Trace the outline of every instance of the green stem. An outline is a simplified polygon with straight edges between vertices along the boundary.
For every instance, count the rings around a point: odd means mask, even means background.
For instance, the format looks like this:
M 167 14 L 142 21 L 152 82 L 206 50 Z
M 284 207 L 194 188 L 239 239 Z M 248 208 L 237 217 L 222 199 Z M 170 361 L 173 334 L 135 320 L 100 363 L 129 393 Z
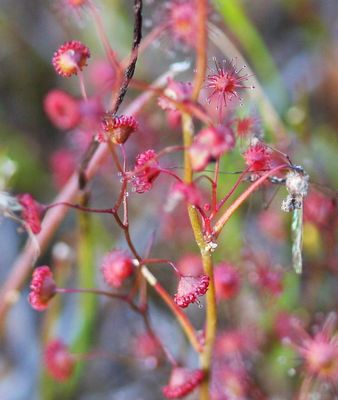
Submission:
M 195 240 L 200 250 L 204 271 L 210 278 L 209 288 L 206 294 L 206 318 L 205 345 L 203 351 L 200 356 L 200 366 L 205 373 L 205 379 L 201 385 L 200 394 L 200 399 L 205 400 L 209 399 L 209 389 L 210 373 L 212 358 L 212 354 L 217 328 L 217 306 L 215 292 L 213 266 L 213 260 L 210 252 L 206 250 L 207 244 L 204 238 L 199 216 L 196 209 L 192 206 L 188 204 L 188 212 Z M 183 134 L 184 148 L 187 150 L 192 143 L 193 135 L 193 130 L 191 117 L 184 113 L 182 117 L 183 129 Z M 188 151 L 185 149 L 184 158 L 184 181 L 189 184 L 193 182 L 193 173 L 189 156 Z
M 205 345 L 203 351 L 200 356 L 200 367 L 205 373 L 205 378 L 201 385 L 200 394 L 200 400 L 209 400 L 209 392 L 210 374 L 213 348 L 216 335 L 217 325 L 217 306 L 215 294 L 213 267 L 213 262 L 211 254 L 207 249 L 207 244 L 204 238 L 201 223 L 198 212 L 195 207 L 188 205 L 188 212 L 195 240 L 200 250 L 204 271 L 210 278 L 209 288 L 206 294 L 206 314 Z M 193 102 L 197 100 L 205 77 L 207 61 L 207 10 L 208 4 L 206 0 L 201 0 L 197 2 L 197 22 L 198 26 L 197 33 L 197 55 L 196 70 L 192 98 Z M 191 115 L 183 114 L 182 119 L 184 154 L 184 181 L 190 185 L 193 181 L 193 173 L 190 158 L 188 152 L 193 140 L 193 128 Z

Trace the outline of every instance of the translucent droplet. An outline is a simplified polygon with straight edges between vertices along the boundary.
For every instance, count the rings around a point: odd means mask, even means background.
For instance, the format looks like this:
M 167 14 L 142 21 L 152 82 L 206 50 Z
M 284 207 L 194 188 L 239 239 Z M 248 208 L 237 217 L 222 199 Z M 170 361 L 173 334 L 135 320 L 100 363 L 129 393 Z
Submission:
M 174 63 L 170 65 L 170 70 L 177 72 L 181 72 L 185 71 L 189 69 L 191 65 L 191 62 L 189 60 L 185 60 L 185 61 Z
M 67 243 L 63 242 L 58 242 L 53 246 L 52 250 L 52 254 L 57 260 L 64 261 L 68 260 L 72 254 L 72 250 L 70 246 Z
M 289 345 L 291 343 L 291 339 L 289 337 L 286 337 L 282 338 L 282 344 L 285 345 Z
M 166 54 L 169 58 L 174 59 L 172 58 L 176 57 L 176 53 L 173 51 L 169 49 L 169 50 L 166 51 Z
M 147 357 L 144 361 L 144 362 L 146 369 L 151 370 L 155 369 L 156 368 L 158 363 L 156 357 Z
M 152 46 L 156 49 L 160 47 L 160 41 L 158 40 L 153 40 L 152 45 Z
M 121 177 L 122 176 L 122 172 L 118 172 L 117 175 L 119 177 Z
M 310 400 L 321 400 L 321 394 L 316 392 L 314 392 L 310 394 L 309 399 Z
M 125 192 L 125 197 L 129 197 L 129 192 Z
M 145 19 L 144 22 L 144 27 L 148 28 L 152 27 L 153 23 L 151 19 Z
M 295 368 L 290 368 L 288 371 L 288 375 L 292 377 L 295 376 L 296 372 Z
M 222 21 L 220 20 L 222 20 L 220 15 L 217 13 L 212 13 L 210 18 L 213 22 L 218 23 Z
M 280 364 L 284 365 L 286 362 L 286 357 L 284 356 L 280 356 L 277 358 L 277 362 Z

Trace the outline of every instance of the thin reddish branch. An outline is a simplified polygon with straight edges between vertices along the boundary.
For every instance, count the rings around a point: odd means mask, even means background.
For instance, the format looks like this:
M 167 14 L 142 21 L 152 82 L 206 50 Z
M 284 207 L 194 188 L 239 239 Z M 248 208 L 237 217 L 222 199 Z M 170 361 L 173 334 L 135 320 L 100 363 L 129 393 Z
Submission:
M 140 264 L 140 269 L 142 274 L 147 281 L 150 286 L 152 286 L 159 295 L 167 305 L 173 313 L 180 324 L 190 342 L 194 349 L 198 352 L 202 351 L 202 346 L 198 338 L 195 330 L 188 317 L 184 313 L 175 303 L 172 298 L 164 288 L 160 284 L 154 276 L 148 269 L 145 265 L 142 265 L 142 259 L 135 247 L 131 239 L 128 220 L 126 220 L 122 226 L 120 225 L 122 229 L 127 243 L 129 248 L 133 254 Z
M 214 123 L 212 119 L 205 111 L 200 105 L 192 101 L 185 100 L 180 102 L 173 99 L 165 94 L 165 89 L 154 87 L 147 83 L 139 80 L 133 79 L 130 84 L 130 87 L 141 90 L 150 90 L 159 96 L 163 97 L 170 102 L 176 107 L 178 111 L 191 115 L 203 122 L 207 125 L 213 125 Z
M 242 181 L 247 172 L 249 171 L 250 167 L 247 167 L 241 174 L 240 176 L 232 188 L 226 195 L 223 199 L 221 199 L 215 209 L 215 213 L 217 213 L 220 209 L 231 196 L 238 187 Z
M 141 313 L 141 311 L 130 299 L 128 295 L 124 295 L 116 293 L 114 293 L 95 288 L 91 289 L 68 288 L 58 288 L 57 287 L 56 292 L 60 294 L 77 294 L 81 293 L 99 295 L 107 297 L 114 299 L 117 299 L 125 302 L 135 311 L 139 313 Z
M 196 71 L 194 81 L 192 97 L 194 101 L 198 101 L 199 94 L 204 81 L 206 69 L 207 61 L 207 20 L 208 2 L 205 0 L 199 0 L 197 3 L 198 26 L 197 35 L 197 46 L 196 50 L 197 52 Z
M 15 303 L 18 299 L 19 292 L 32 268 L 36 258 L 36 243 L 29 242 L 23 251 L 18 257 L 14 263 L 5 282 L 1 288 L 0 293 L 0 323 L 2 323 L 7 311 L 11 305 Z M 42 223 L 42 230 L 36 237 L 36 242 L 40 248 L 40 252 L 43 253 L 51 240 L 55 232 L 68 211 L 68 207 L 58 207 L 49 211 Z M 107 145 L 102 142 L 92 157 L 84 171 L 85 178 L 88 182 L 96 175 L 100 167 L 109 153 L 109 149 Z M 78 174 L 74 173 L 62 190 L 59 195 L 55 198 L 54 202 L 74 202 L 80 192 L 78 186 Z M 124 112 L 129 115 L 136 115 L 147 101 L 152 97 L 153 92 L 146 92 L 137 98 Z M 153 84 L 161 86 L 165 84 L 168 77 L 173 75 L 173 72 L 164 74 Z
M 198 338 L 194 329 L 193 329 L 190 321 L 186 314 L 174 303 L 172 299 L 163 287 L 156 281 L 156 282 L 153 286 L 155 290 L 165 302 L 172 311 L 180 323 L 182 327 L 185 327 L 185 331 L 190 340 L 192 345 L 197 352 L 203 351 L 203 347 Z
M 58 202 L 60 203 L 55 203 L 45 206 L 45 210 L 47 211 L 59 206 L 64 206 L 75 209 L 80 211 L 93 213 L 108 214 L 114 214 L 115 210 L 114 208 L 102 209 L 93 208 L 87 207 L 82 206 L 78 204 L 74 204 L 67 202 Z
M 262 176 L 256 181 L 243 193 L 238 197 L 219 219 L 216 223 L 213 230 L 215 237 L 219 235 L 223 227 L 233 214 L 256 189 L 270 176 L 282 169 L 288 168 L 291 166 L 287 164 L 283 164 L 274 168 L 266 173 Z

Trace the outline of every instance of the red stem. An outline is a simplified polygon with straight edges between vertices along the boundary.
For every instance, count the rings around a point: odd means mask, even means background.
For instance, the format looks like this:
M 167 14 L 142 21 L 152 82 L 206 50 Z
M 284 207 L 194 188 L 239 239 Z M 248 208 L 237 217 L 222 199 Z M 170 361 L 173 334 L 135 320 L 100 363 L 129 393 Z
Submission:
M 283 164 L 278 166 L 271 170 L 266 173 L 250 186 L 245 192 L 241 194 L 219 219 L 214 226 L 213 232 L 215 237 L 219 235 L 226 222 L 229 220 L 232 215 L 239 207 L 268 177 L 274 174 L 278 171 L 283 169 L 291 167 L 287 164 Z
M 128 296 L 114 293 L 98 289 L 84 289 L 64 288 L 56 288 L 56 292 L 62 294 L 68 294 L 85 293 L 99 295 L 101 295 L 115 299 L 118 299 L 127 303 L 128 303 L 133 310 L 139 313 L 141 313 L 141 312 L 137 306 L 132 302 L 130 300 Z
M 173 262 L 170 261 L 170 260 L 158 258 L 145 258 L 147 259 L 143 259 L 141 263 L 142 265 L 153 264 L 167 264 L 173 268 L 176 273 L 180 276 L 181 276 L 181 274 Z
M 222 200 L 220 200 L 219 204 L 216 206 L 215 213 L 213 213 L 213 217 L 214 216 L 230 197 L 238 187 L 242 181 L 243 178 L 248 171 L 249 171 L 250 167 L 247 167 L 241 174 L 237 181 L 233 187 Z
M 167 169 L 161 168 L 159 168 L 159 171 L 173 177 L 174 178 L 178 181 L 182 183 L 183 183 L 182 179 L 177 175 L 173 172 Z
M 116 213 L 116 212 L 115 208 L 101 209 L 86 207 L 77 204 L 73 204 L 68 202 L 58 202 L 48 205 L 47 204 L 44 208 L 46 212 L 47 211 L 57 206 L 66 206 L 70 208 L 72 208 L 85 212 L 99 213 L 106 214 L 112 214 Z
M 9 307 L 17 301 L 20 287 L 23 285 L 27 276 L 31 270 L 36 258 L 36 243 L 29 242 L 23 252 L 19 255 L 11 269 L 7 278 L 0 291 L 0 321 L 1 323 Z M 69 208 L 61 206 L 51 210 L 43 219 L 41 232 L 36 237 L 36 241 L 40 248 L 42 253 L 49 243 L 53 236 L 55 231 L 63 220 Z M 87 182 L 95 176 L 109 152 L 107 144 L 100 144 L 90 159 L 88 163 L 86 162 L 83 172 L 84 177 Z M 55 203 L 74 201 L 79 192 L 79 177 L 77 172 L 74 173 L 55 200 Z M 152 97 L 153 92 L 145 92 L 136 99 L 124 112 L 126 114 L 135 115 L 141 110 L 143 105 Z M 155 84 L 161 86 L 167 81 L 168 73 L 166 73 L 157 80 Z
M 156 282 L 154 286 L 153 286 L 156 291 L 165 302 L 167 305 L 172 311 L 180 323 L 184 326 L 188 326 L 192 327 L 190 321 L 187 316 L 173 301 L 171 297 L 161 285 L 157 282 Z M 196 351 L 200 352 L 204 350 L 199 340 L 196 335 L 195 331 L 191 330 L 191 334 L 190 339 L 192 340 L 192 344 Z

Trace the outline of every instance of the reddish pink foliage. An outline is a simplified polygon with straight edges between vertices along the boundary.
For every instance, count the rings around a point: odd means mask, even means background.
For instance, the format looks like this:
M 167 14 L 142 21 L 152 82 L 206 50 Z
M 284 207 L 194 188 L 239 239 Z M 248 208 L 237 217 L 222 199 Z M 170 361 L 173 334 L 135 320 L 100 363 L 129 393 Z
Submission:
M 304 219 L 320 227 L 322 227 L 326 225 L 335 218 L 335 205 L 334 200 L 317 191 L 312 190 L 306 198 L 304 202 Z
M 297 340 L 298 335 L 294 327 L 300 325 L 300 322 L 297 317 L 285 311 L 284 311 L 277 314 L 274 324 L 274 330 L 277 336 L 282 340 L 288 340 L 292 341 Z
M 338 378 L 338 350 L 337 337 L 331 340 L 323 331 L 314 337 L 313 340 L 304 343 L 304 347 L 300 353 L 304 358 L 306 367 L 309 373 L 324 379 L 332 380 L 333 382 L 337 382 Z
M 201 370 L 190 370 L 186 368 L 178 367 L 173 368 L 169 382 L 169 384 L 162 389 L 164 396 L 168 399 L 175 399 L 183 397 L 192 392 L 202 381 L 204 377 L 204 372 Z
M 189 276 L 193 276 L 197 277 L 203 273 L 203 267 L 202 263 L 201 258 L 198 254 L 188 253 L 182 257 L 178 260 L 177 265 L 178 269 L 182 275 Z
M 183 308 L 185 308 L 190 304 L 198 301 L 198 297 L 203 295 L 207 292 L 209 284 L 210 278 L 206 275 L 201 275 L 197 277 L 191 276 L 182 276 L 180 280 L 178 285 L 177 292 L 174 297 L 174 300 L 177 305 Z
M 155 337 L 147 333 L 135 337 L 134 342 L 134 353 L 137 358 L 140 358 L 149 369 L 155 368 L 159 363 L 162 355 L 162 351 L 161 347 Z
M 65 0 L 68 4 L 69 6 L 77 8 L 78 7 L 82 7 L 88 3 L 88 0 Z
M 335 313 L 330 313 L 326 319 L 321 329 L 318 330 L 312 337 L 303 329 L 299 323 L 293 323 L 291 326 L 291 333 L 290 344 L 296 349 L 303 359 L 307 373 L 311 376 L 316 377 L 325 381 L 338 382 L 338 334 L 336 326 L 337 317 Z
M 234 357 L 237 358 L 239 354 L 243 356 L 247 354 L 253 353 L 258 350 L 260 344 L 262 339 L 260 333 L 253 325 L 250 329 L 234 329 L 221 332 L 218 336 L 216 342 L 215 356 L 222 359 L 226 358 L 230 358 Z
M 241 75 L 240 74 L 243 68 L 238 70 L 236 66 L 231 62 L 222 61 L 222 63 L 218 63 L 214 58 L 215 64 L 215 70 L 211 71 L 207 78 L 207 88 L 211 89 L 211 93 L 208 98 L 209 103 L 214 96 L 218 97 L 217 98 L 217 108 L 221 110 L 230 101 L 234 98 L 239 98 L 239 91 L 242 89 L 246 89 L 250 88 L 243 83 L 250 77 L 247 74 Z
M 50 165 L 52 170 L 54 183 L 58 188 L 62 188 L 74 171 L 76 166 L 74 155 L 72 152 L 66 149 L 62 149 L 53 153 L 50 161 Z
M 175 243 L 184 241 L 189 240 L 191 232 L 190 230 L 191 228 L 190 222 L 185 207 L 176 207 L 173 211 L 167 212 L 163 212 L 161 219 L 161 224 L 162 234 L 165 240 L 171 243 Z
M 166 17 L 166 21 L 169 25 L 171 36 L 173 40 L 188 46 L 195 47 L 196 43 L 197 22 L 196 5 L 196 0 L 172 0 L 170 3 L 167 16 Z
M 100 142 L 106 142 L 110 140 L 116 144 L 122 144 L 126 142 L 132 132 L 133 133 L 137 128 L 138 124 L 136 120 L 133 116 L 127 116 L 123 115 L 119 116 L 113 116 L 107 112 L 103 118 L 101 126 L 104 131 L 102 135 L 99 135 L 98 140 Z
M 243 155 L 247 165 L 250 167 L 250 171 L 256 172 L 260 172 L 265 170 L 269 170 L 271 166 L 271 152 L 262 142 L 258 142 L 250 146 Z
M 258 122 L 256 118 L 251 116 L 246 116 L 248 117 L 240 118 L 236 118 L 234 122 L 235 126 L 235 132 L 237 137 L 240 138 L 247 138 L 260 133 L 260 128 L 259 130 Z
M 48 306 L 49 301 L 53 298 L 56 293 L 56 285 L 53 276 L 52 272 L 48 266 L 40 266 L 34 270 L 32 279 L 30 287 L 31 290 L 28 299 L 31 305 L 35 310 L 40 311 L 45 310 Z
M 107 90 L 114 86 L 116 82 L 116 76 L 117 72 L 108 61 L 104 60 L 97 60 L 92 63 L 88 68 L 91 82 L 96 88 L 99 91 L 107 89 Z
M 201 194 L 198 188 L 193 184 L 186 184 L 182 182 L 176 182 L 173 186 L 170 195 L 179 199 L 183 199 L 186 202 L 192 205 L 200 205 L 202 200 Z
M 170 111 L 177 111 L 176 104 L 169 100 L 171 99 L 177 102 L 183 102 L 189 99 L 191 95 L 192 91 L 192 86 L 190 83 L 178 82 L 172 79 L 173 78 L 168 78 L 168 83 L 166 88 L 164 91 L 164 95 L 167 97 L 161 96 L 158 100 L 158 104 L 163 110 Z
M 171 128 L 177 128 L 180 126 L 181 122 L 181 112 L 180 112 L 176 110 L 169 110 L 166 112 L 166 116 L 168 124 Z
M 78 70 L 82 70 L 85 65 L 86 67 L 87 60 L 90 56 L 90 52 L 88 48 L 79 41 L 74 40 L 65 43 L 59 47 L 59 48 L 54 54 L 52 61 L 55 71 L 60 75 L 64 77 L 69 77 L 72 75 L 77 74 Z
M 103 274 L 105 281 L 111 286 L 119 288 L 123 283 L 133 272 L 133 264 L 132 260 L 126 252 L 122 250 L 113 250 L 105 255 L 102 261 L 101 270 Z
M 271 269 L 270 267 L 263 265 L 259 265 L 256 269 L 252 276 L 252 282 L 257 285 L 261 288 L 267 291 L 274 296 L 278 296 L 282 293 L 283 289 L 283 275 L 281 271 L 276 269 Z
M 279 296 L 283 291 L 283 275 L 282 271 L 270 268 L 269 266 L 261 266 L 257 267 L 256 272 L 256 279 L 255 283 L 264 290 L 265 290 L 274 296 Z
M 68 130 L 72 129 L 76 127 L 80 121 L 80 116 L 79 105 L 78 101 L 64 91 L 57 89 L 52 89 L 47 95 L 44 100 L 44 109 L 46 113 L 54 125 L 58 128 L 64 130 Z
M 48 343 L 44 351 L 44 360 L 47 371 L 55 380 L 60 381 L 65 381 L 70 378 L 74 370 L 75 362 L 74 358 L 69 351 L 68 347 L 61 341 L 56 339 Z
M 240 288 L 240 276 L 238 270 L 232 265 L 228 263 L 223 262 L 215 266 L 215 284 L 216 294 L 219 299 L 227 300 L 235 296 L 238 292 Z
M 268 209 L 260 213 L 258 217 L 258 223 L 259 227 L 263 233 L 266 237 L 275 240 L 280 240 L 285 239 L 286 233 L 284 228 L 284 224 L 283 217 L 280 212 L 276 211 L 272 209 Z
M 81 100 L 79 103 L 80 112 L 81 116 L 81 127 L 86 131 L 88 131 L 90 138 L 94 135 L 91 133 L 98 130 L 100 126 L 101 120 L 104 113 L 104 109 L 100 97 L 95 96 L 85 100 Z
M 217 127 L 212 127 L 201 130 L 196 136 L 192 145 L 189 150 L 192 167 L 195 171 L 202 171 L 206 167 L 208 163 L 216 159 L 223 154 L 233 149 L 235 145 L 235 138 L 231 129 L 225 126 L 221 126 Z
M 27 193 L 18 196 L 18 200 L 23 208 L 22 213 L 22 218 L 29 227 L 34 234 L 38 234 L 41 230 L 41 219 L 43 210 L 41 205 L 35 201 L 33 197 Z
M 249 377 L 246 371 L 243 366 L 234 366 L 226 364 L 222 364 L 224 365 L 219 365 L 214 369 L 212 379 L 212 400 L 219 400 L 242 399 L 247 399 L 247 396 L 249 388 Z
M 135 167 L 133 172 L 134 176 L 132 183 L 133 187 L 136 192 L 141 194 L 148 191 L 152 188 L 153 183 L 160 173 L 160 169 L 159 164 L 156 158 L 157 155 L 154 150 L 150 149 L 140 154 L 136 158 L 136 162 Z

